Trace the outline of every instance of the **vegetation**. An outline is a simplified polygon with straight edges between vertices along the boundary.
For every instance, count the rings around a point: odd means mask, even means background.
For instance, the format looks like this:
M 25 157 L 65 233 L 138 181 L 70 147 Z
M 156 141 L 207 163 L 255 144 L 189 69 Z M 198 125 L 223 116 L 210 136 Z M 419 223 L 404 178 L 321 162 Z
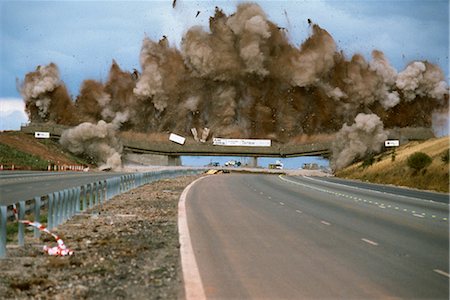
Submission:
M 389 151 L 379 154 L 374 157 L 375 161 L 370 167 L 363 168 L 364 161 L 361 161 L 337 172 L 335 175 L 339 177 L 359 180 L 383 184 L 389 184 L 427 190 L 449 193 L 449 165 L 448 161 L 449 149 L 449 136 L 445 137 L 437 138 L 424 141 L 415 141 L 402 145 L 395 149 L 395 161 L 392 160 L 392 153 Z M 432 159 L 431 163 L 419 171 L 412 171 L 407 162 L 409 157 L 416 152 L 423 152 Z M 418 174 L 423 174 L 420 176 L 415 176 Z M 370 163 L 367 160 L 366 164 Z
M 432 158 L 428 155 L 426 153 L 420 152 L 415 152 L 408 157 L 407 162 L 408 167 L 409 167 L 417 172 L 429 166 L 432 162 Z
M 375 155 L 372 153 L 371 153 L 367 155 L 362 162 L 361 167 L 364 168 L 364 169 L 369 167 L 372 166 L 375 161 Z
M 443 152 L 441 156 L 441 161 L 445 164 L 449 164 L 449 159 L 450 149 L 448 149 L 444 151 Z
M 46 170 L 48 166 L 48 161 L 42 159 L 37 156 L 33 155 L 23 152 L 4 144 L 0 143 L 0 164 L 5 165 L 14 165 L 17 167 L 22 167 L 27 166 L 27 168 L 35 170 Z

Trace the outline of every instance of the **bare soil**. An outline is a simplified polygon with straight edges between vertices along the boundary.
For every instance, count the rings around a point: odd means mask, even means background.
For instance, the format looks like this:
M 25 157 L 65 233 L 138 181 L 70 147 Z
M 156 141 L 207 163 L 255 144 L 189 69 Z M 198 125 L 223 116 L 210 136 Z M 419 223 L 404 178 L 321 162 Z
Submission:
M 116 197 L 99 207 L 76 216 L 54 230 L 74 252 L 74 256 L 58 257 L 50 257 L 42 251 L 43 245 L 54 246 L 55 242 L 51 236 L 44 234 L 38 239 L 27 236 L 25 247 L 8 246 L 6 259 L 1 260 L 0 277 L 0 298 L 5 299 L 174 299 L 183 297 L 183 289 L 179 250 L 179 243 L 177 226 L 178 200 L 184 188 L 198 176 L 188 176 L 151 183 Z

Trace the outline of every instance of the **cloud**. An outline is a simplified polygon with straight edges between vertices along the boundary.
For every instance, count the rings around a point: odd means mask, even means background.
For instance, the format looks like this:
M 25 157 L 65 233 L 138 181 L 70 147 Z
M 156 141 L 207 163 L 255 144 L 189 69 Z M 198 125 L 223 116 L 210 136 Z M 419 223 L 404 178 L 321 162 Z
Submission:
M 28 122 L 28 118 L 24 110 L 24 101 L 20 98 L 0 98 L 0 130 L 16 130 L 20 129 L 21 124 Z

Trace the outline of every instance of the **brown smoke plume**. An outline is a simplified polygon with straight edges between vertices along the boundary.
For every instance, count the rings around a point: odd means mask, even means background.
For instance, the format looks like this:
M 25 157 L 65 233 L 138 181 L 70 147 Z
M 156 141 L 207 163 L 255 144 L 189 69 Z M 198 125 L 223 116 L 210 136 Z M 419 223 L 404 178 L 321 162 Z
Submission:
M 46 121 L 72 125 L 82 122 L 114 121 L 118 114 L 125 117 L 121 129 L 150 133 L 173 132 L 189 135 L 191 128 L 209 128 L 211 137 L 268 138 L 285 143 L 297 136 L 337 132 L 344 127 L 354 123 L 357 116 L 361 114 L 378 116 L 385 128 L 412 126 L 432 127 L 433 111 L 448 111 L 448 87 L 441 68 L 426 61 L 411 62 L 402 72 L 394 69 L 381 51 L 374 50 L 370 62 L 358 53 L 348 58 L 341 52 L 330 34 L 309 19 L 311 33 L 298 48 L 290 42 L 284 29 L 271 22 L 258 4 L 240 4 L 234 14 L 227 15 L 217 7 L 209 22 L 209 30 L 197 26 L 187 30 L 182 40 L 180 49 L 171 46 L 165 37 L 156 42 L 144 37 L 140 55 L 141 73 L 124 71 L 113 61 L 106 83 L 90 80 L 84 81 L 74 106 L 53 63 L 27 75 L 21 89 L 31 121 Z M 346 149 L 337 147 L 335 156 Z

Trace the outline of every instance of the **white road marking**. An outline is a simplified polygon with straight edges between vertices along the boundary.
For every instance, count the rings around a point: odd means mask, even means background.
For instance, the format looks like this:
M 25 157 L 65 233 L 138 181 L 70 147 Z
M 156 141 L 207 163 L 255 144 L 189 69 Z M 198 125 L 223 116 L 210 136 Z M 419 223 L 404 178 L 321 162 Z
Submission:
M 439 274 L 450 278 L 450 274 L 441 270 L 437 269 L 434 269 L 433 271 Z
M 422 215 L 417 214 L 413 214 L 413 216 L 423 218 L 425 217 Z
M 268 196 L 268 199 L 272 199 L 272 197 L 270 196 Z
M 368 239 L 362 238 L 361 240 L 365 242 L 374 246 L 378 246 L 378 243 L 377 243 L 373 241 Z
M 424 200 L 422 199 L 409 196 L 400 195 L 396 194 L 393 194 L 389 192 L 385 192 L 369 189 L 356 187 L 351 185 L 342 184 L 319 179 L 306 176 L 301 176 L 304 178 L 311 181 L 317 181 L 323 183 L 325 183 L 331 185 L 342 186 L 353 189 L 367 191 L 375 193 L 377 193 L 385 195 L 392 195 L 396 197 L 406 198 L 411 200 L 423 202 L 424 201 L 431 201 L 433 200 Z M 434 202 L 437 204 L 441 205 L 450 206 L 450 203 L 445 203 L 433 201 Z
M 296 212 L 300 214 L 301 213 L 303 212 L 299 210 L 296 210 Z
M 180 197 L 178 208 L 178 224 L 180 248 L 180 253 L 182 266 L 182 270 L 184 282 L 185 294 L 185 299 L 206 299 L 204 290 L 191 241 L 187 221 L 187 217 L 185 204 L 187 195 L 191 187 L 199 181 L 210 177 L 201 177 L 190 184 L 184 189 Z
M 282 202 L 280 202 L 279 201 L 280 205 L 284 206 L 286 204 Z
M 332 225 L 328 222 L 322 220 L 321 223 L 325 225 L 329 226 Z

